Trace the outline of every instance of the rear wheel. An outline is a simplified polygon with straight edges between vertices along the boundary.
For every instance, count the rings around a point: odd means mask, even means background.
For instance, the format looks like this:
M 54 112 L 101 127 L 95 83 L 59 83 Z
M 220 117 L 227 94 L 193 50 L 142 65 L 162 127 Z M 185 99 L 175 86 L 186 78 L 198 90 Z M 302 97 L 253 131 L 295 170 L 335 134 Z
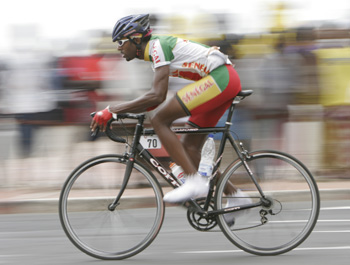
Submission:
M 250 154 L 250 158 L 246 160 L 248 168 L 254 175 L 265 196 L 262 198 L 256 186 L 250 178 L 242 161 L 238 160 L 230 165 L 218 183 L 216 195 L 216 206 L 218 210 L 225 208 L 228 200 L 247 203 L 246 195 L 252 203 L 262 202 L 262 206 L 218 216 L 218 222 L 223 232 L 230 241 L 243 250 L 256 255 L 275 255 L 284 253 L 293 249 L 303 242 L 309 235 L 315 226 L 319 214 L 320 204 L 319 191 L 312 175 L 303 164 L 294 158 L 286 154 L 273 151 L 258 151 Z M 245 194 L 239 198 L 226 194 L 225 191 L 229 183 L 235 183 Z M 229 205 L 233 207 L 242 205 Z
M 108 208 L 120 192 L 127 165 L 126 160 L 121 156 L 108 155 L 91 159 L 82 164 L 73 171 L 66 181 L 62 189 L 59 202 L 59 208 L 60 220 L 64 230 L 68 237 L 74 245 L 87 254 L 100 259 L 124 259 L 139 253 L 149 245 L 157 235 L 161 227 L 164 216 L 164 207 L 162 191 L 158 182 L 151 172 L 138 163 L 134 163 L 128 184 L 114 210 Z M 144 188 L 135 189 L 135 185 L 141 183 Z

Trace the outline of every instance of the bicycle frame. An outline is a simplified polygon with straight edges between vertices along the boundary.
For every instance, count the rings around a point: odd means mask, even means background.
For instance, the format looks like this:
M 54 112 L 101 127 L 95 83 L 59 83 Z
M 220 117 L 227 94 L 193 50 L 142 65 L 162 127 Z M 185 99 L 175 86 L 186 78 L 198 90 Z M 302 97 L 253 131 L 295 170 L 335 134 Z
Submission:
M 261 206 L 263 202 L 254 203 L 240 207 L 235 207 L 231 209 L 226 209 L 218 211 L 211 211 L 208 213 L 207 211 L 215 190 L 214 188 L 216 181 L 218 170 L 220 166 L 226 142 L 228 139 L 236 153 L 246 169 L 250 177 L 256 186 L 263 199 L 265 197 L 261 189 L 252 172 L 245 161 L 249 158 L 249 154 L 242 146 L 238 146 L 230 132 L 231 120 L 236 106 L 245 96 L 236 97 L 229 109 L 227 119 L 224 127 L 191 128 L 182 127 L 180 128 L 174 128 L 171 130 L 177 134 L 198 134 L 219 133 L 223 133 L 220 143 L 213 171 L 214 172 L 211 178 L 209 192 L 203 208 L 201 208 L 193 199 L 189 202 L 196 208 L 199 213 L 205 214 L 216 215 Z M 122 114 L 117 116 L 122 119 L 127 118 L 137 120 L 132 144 L 130 146 L 130 151 L 125 153 L 125 157 L 127 165 L 122 186 L 120 192 L 113 203 L 109 207 L 110 210 L 114 210 L 127 185 L 136 156 L 138 154 L 154 168 L 173 188 L 177 188 L 182 184 L 172 173 L 167 171 L 161 163 L 146 149 L 140 144 L 140 136 L 149 136 L 156 135 L 155 129 L 148 129 L 143 126 L 145 118 L 145 114 Z M 125 139 L 117 137 L 115 139 L 107 134 L 112 140 L 119 142 L 126 142 Z

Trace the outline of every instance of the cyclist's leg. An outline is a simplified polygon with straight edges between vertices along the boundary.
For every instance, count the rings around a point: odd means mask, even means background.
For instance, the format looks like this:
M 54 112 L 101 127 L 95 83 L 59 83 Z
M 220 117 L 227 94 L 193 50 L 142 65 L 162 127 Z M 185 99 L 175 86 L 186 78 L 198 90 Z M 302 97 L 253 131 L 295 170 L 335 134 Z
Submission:
M 184 134 L 181 138 L 181 142 L 190 158 L 197 169 L 199 165 L 201 157 L 201 149 L 208 135 L 204 134 Z M 192 128 L 196 128 L 193 126 L 188 124 L 187 123 L 185 127 Z
M 197 173 L 197 168 L 194 164 L 176 135 L 170 128 L 173 121 L 181 117 L 186 116 L 186 114 L 175 97 L 173 99 L 161 106 L 159 109 L 151 119 L 152 124 L 163 145 L 173 160 L 183 167 L 186 176 L 186 182 L 178 188 L 168 193 L 164 197 L 164 201 L 175 203 L 182 202 L 194 197 L 204 196 L 208 191 L 207 181 L 203 177 Z
M 177 99 L 174 97 L 164 104 L 159 107 L 155 114 L 151 119 L 152 125 L 163 145 L 169 154 L 172 159 L 183 168 L 185 174 L 188 175 L 195 174 L 197 171 L 197 167 L 193 164 L 192 160 L 187 153 L 185 149 L 176 135 L 170 128 L 174 120 L 187 116 L 186 112 L 184 110 Z

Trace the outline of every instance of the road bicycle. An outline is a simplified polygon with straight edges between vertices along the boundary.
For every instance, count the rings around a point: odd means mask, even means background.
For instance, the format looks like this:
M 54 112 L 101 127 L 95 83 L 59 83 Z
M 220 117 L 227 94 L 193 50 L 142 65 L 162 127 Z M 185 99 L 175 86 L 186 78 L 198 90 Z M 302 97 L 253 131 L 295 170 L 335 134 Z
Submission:
M 211 133 L 219 135 L 217 157 L 209 183 L 210 187 L 207 197 L 192 199 L 182 205 L 187 208 L 187 218 L 190 225 L 200 231 L 222 231 L 229 240 L 240 249 L 256 255 L 278 255 L 292 250 L 304 241 L 311 233 L 317 221 L 320 207 L 320 199 L 317 185 L 312 175 L 305 165 L 289 154 L 270 150 L 248 151 L 231 129 L 233 115 L 236 105 L 254 92 L 250 90 L 243 90 L 236 97 L 230 106 L 224 126 L 204 128 L 175 127 L 171 129 L 178 134 L 206 134 Z M 59 215 L 62 226 L 70 241 L 83 252 L 96 258 L 110 260 L 124 259 L 137 254 L 151 244 L 161 229 L 165 212 L 162 189 L 167 182 L 173 189 L 183 184 L 140 142 L 147 140 L 154 145 L 155 130 L 144 126 L 145 114 L 120 114 L 109 124 L 106 134 L 113 141 L 125 144 L 125 151 L 121 154 L 109 154 L 97 156 L 86 161 L 73 170 L 63 185 L 59 201 Z M 251 203 L 226 207 L 227 200 L 235 196 L 227 194 L 226 188 L 233 183 L 251 198 Z M 228 151 L 235 155 L 225 169 L 221 169 L 225 146 L 233 147 Z M 120 133 L 124 130 L 131 131 L 124 123 L 125 119 L 136 120 L 132 135 Z M 225 214 L 236 213 L 233 225 L 225 221 Z M 160 184 L 155 174 L 159 175 L 164 183 Z M 142 187 L 135 187 L 138 182 Z

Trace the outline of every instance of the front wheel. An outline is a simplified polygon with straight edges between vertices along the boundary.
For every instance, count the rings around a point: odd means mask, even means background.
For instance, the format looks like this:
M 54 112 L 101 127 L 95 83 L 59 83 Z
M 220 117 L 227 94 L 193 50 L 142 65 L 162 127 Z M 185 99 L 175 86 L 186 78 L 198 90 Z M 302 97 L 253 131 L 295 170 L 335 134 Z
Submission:
M 252 204 L 262 202 L 261 206 L 217 216 L 218 222 L 222 231 L 228 239 L 238 247 L 247 252 L 258 255 L 278 255 L 291 250 L 303 242 L 309 235 L 317 222 L 320 206 L 319 192 L 315 181 L 311 173 L 301 162 L 289 155 L 274 151 L 258 151 L 250 154 L 250 158 L 246 161 L 247 169 L 241 160 L 233 162 L 224 173 L 217 186 L 215 205 L 218 210 L 228 207 L 241 206 L 241 204 Z M 228 193 L 231 182 L 243 191 L 238 199 Z M 252 180 L 247 172 L 248 167 L 256 180 L 257 186 Z M 233 205 L 235 201 L 239 205 Z
M 112 155 L 107 155 L 90 159 L 76 168 L 67 179 L 62 189 L 59 202 L 59 213 L 62 226 L 66 234 L 74 245 L 87 254 L 99 259 L 123 259 L 135 255 L 150 245 L 160 230 L 164 216 L 164 207 L 162 191 L 158 182 L 151 172 L 136 162 L 133 166 L 128 184 L 122 194 L 120 191 L 127 166 L 127 162 L 122 156 Z M 109 207 L 120 193 L 121 197 L 115 209 Z M 143 188 L 135 188 L 141 182 Z

